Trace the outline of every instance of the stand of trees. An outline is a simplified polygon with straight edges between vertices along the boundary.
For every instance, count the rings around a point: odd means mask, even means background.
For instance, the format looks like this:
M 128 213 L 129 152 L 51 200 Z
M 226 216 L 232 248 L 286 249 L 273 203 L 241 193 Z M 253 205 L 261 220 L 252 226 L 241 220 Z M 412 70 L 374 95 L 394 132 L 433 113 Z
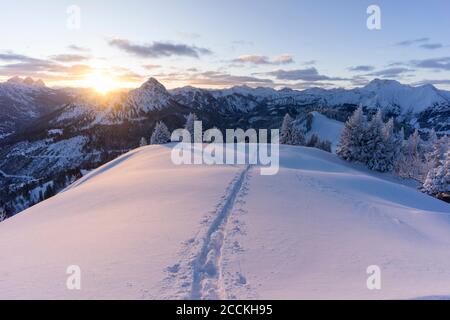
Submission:
M 348 120 L 345 125 L 336 153 L 344 160 L 363 163 L 371 170 L 382 172 L 392 172 L 403 178 L 418 180 L 422 185 L 422 191 L 439 198 L 448 200 L 450 193 L 449 152 L 449 139 L 447 135 L 438 139 L 435 130 L 431 130 L 427 140 L 423 141 L 417 130 L 406 139 L 402 128 L 398 133 L 394 133 L 394 118 L 390 119 L 385 123 L 380 109 L 369 122 L 363 112 L 363 108 L 359 107 Z
M 326 140 L 321 142 L 320 137 L 314 134 L 306 141 L 303 131 L 295 126 L 294 121 L 290 115 L 286 114 L 283 120 L 282 125 L 280 131 L 280 144 L 292 145 L 297 146 L 303 146 L 312 147 L 324 150 L 324 151 L 331 152 L 331 142 Z

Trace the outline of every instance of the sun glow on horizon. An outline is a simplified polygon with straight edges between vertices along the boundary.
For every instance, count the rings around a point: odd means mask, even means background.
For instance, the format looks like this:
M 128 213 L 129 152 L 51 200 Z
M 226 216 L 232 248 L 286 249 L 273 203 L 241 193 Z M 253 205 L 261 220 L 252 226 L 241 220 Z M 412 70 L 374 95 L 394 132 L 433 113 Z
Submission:
M 112 91 L 122 88 L 126 86 L 126 84 L 120 82 L 113 76 L 104 72 L 100 71 L 95 71 L 87 77 L 85 81 L 83 81 L 87 86 L 92 88 L 100 94 L 105 95 Z

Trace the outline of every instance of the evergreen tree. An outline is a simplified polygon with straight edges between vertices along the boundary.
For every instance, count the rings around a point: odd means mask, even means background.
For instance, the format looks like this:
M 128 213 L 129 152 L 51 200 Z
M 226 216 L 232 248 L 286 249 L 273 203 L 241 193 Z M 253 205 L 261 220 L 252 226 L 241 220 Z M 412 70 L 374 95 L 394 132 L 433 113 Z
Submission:
M 447 151 L 445 155 L 445 159 L 443 159 L 438 167 L 431 169 L 428 173 L 423 185 L 423 189 L 426 193 L 439 198 L 444 199 L 450 199 L 450 151 Z
M 306 144 L 307 147 L 317 148 L 318 147 L 320 143 L 320 139 L 318 135 L 316 134 L 312 134 L 310 138 L 308 140 Z
M 303 133 L 300 129 L 295 126 L 294 121 L 290 116 L 289 114 L 286 114 L 283 120 L 283 122 L 280 131 L 280 144 L 293 145 L 304 145 L 305 141 L 305 139 Z
M 423 181 L 424 175 L 426 173 L 426 169 L 425 164 L 422 160 L 421 147 L 423 143 L 421 139 L 417 129 L 410 136 L 407 141 L 404 149 L 405 165 L 404 171 L 406 174 L 406 178 L 411 178 L 419 181 Z
M 203 141 L 202 140 L 203 133 L 200 132 L 199 134 L 197 131 L 197 138 L 195 135 L 195 122 L 200 120 L 198 118 L 194 113 L 190 113 L 187 118 L 186 121 L 185 126 L 184 128 L 189 131 L 189 132 L 191 136 L 191 142 L 199 141 Z
M 305 138 L 303 132 L 298 127 L 294 126 L 293 126 L 292 130 L 291 139 L 291 145 L 299 146 L 303 146 L 305 143 Z
M 165 144 L 169 142 L 171 137 L 171 135 L 166 125 L 161 121 L 156 124 L 155 128 L 151 137 L 151 143 L 152 145 L 157 144 Z
M 381 109 L 376 114 L 369 123 L 366 133 L 367 135 L 367 143 L 363 149 L 363 152 L 367 160 L 367 164 L 368 168 L 372 170 L 384 172 L 389 170 L 389 166 L 387 162 L 386 153 L 386 146 L 384 138 L 384 126 Z
M 289 114 L 286 114 L 283 120 L 282 125 L 280 131 L 280 144 L 287 144 L 287 145 L 291 144 L 292 140 L 292 139 L 293 119 L 291 118 Z
M 142 147 L 148 145 L 147 139 L 144 137 L 143 136 L 140 140 L 139 146 Z
M 395 163 L 400 151 L 403 140 L 399 142 L 394 132 L 394 119 L 390 118 L 384 126 L 383 131 L 383 137 L 385 144 L 385 158 L 387 171 L 390 172 L 394 171 Z
M 445 157 L 445 154 L 449 148 L 450 146 L 449 139 L 450 138 L 446 135 L 441 138 L 435 140 L 433 146 L 429 149 L 431 149 L 429 153 L 427 155 L 427 160 L 429 169 L 438 168 L 436 167 L 440 166 Z
M 345 124 L 336 152 L 342 159 L 349 161 L 360 161 L 365 162 L 366 158 L 363 152 L 365 145 L 367 141 L 366 136 L 366 130 L 367 120 L 363 113 L 363 109 L 361 105 L 353 114 L 348 120 Z
M 1 222 L 5 220 L 6 220 L 7 217 L 5 208 L 1 205 L 0 206 L 0 222 Z
M 317 148 L 318 148 L 324 151 L 331 153 L 332 151 L 332 144 L 329 140 L 325 140 L 318 143 Z
M 438 142 L 438 138 L 434 128 L 432 128 L 429 133 L 428 136 L 428 138 L 426 142 L 426 152 L 428 153 L 432 152 L 433 149 L 435 144 Z
M 407 173 L 406 152 L 406 143 L 405 139 L 404 128 L 402 127 L 398 134 L 397 133 L 396 139 L 398 147 L 398 153 L 395 160 L 394 167 L 394 172 L 399 176 L 405 178 L 407 177 Z

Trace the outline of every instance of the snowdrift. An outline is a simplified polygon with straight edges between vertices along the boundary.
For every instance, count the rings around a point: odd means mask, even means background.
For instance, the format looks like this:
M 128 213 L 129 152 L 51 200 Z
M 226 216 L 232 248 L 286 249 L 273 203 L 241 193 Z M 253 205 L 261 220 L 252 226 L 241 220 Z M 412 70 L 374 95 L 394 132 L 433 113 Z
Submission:
M 300 147 L 281 147 L 281 167 L 278 175 L 262 177 L 255 166 L 174 166 L 170 160 L 171 146 L 146 147 L 135 150 L 92 172 L 60 194 L 0 224 L 0 299 L 38 298 L 43 299 L 274 299 L 332 298 L 383 299 L 444 298 L 450 296 L 450 205 L 420 193 L 390 176 L 371 173 L 340 160 L 336 156 L 318 150 Z M 68 290 L 66 269 L 73 265 L 81 267 L 81 290 Z M 381 271 L 381 290 L 368 290 L 366 267 L 377 265 Z

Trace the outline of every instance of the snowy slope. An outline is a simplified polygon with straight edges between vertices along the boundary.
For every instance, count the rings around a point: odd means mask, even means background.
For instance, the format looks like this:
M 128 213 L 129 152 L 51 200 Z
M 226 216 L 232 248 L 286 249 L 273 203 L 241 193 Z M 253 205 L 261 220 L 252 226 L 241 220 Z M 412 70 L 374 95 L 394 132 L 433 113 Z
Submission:
M 281 171 L 275 176 L 261 176 L 257 166 L 173 166 L 170 160 L 170 146 L 153 146 L 135 150 L 90 173 L 62 193 L 0 224 L 0 298 L 134 298 L 138 299 L 173 298 L 179 299 L 236 298 L 414 298 L 435 295 L 450 296 L 450 208 L 448 204 L 427 196 L 397 182 L 391 177 L 366 172 L 320 150 L 298 147 L 281 147 Z M 382 291 L 371 291 L 366 288 L 366 267 L 377 264 L 382 269 Z M 70 265 L 80 265 L 82 272 L 82 291 L 66 290 L 66 268 Z
M 331 119 L 325 116 L 318 112 L 312 112 L 313 119 L 312 121 L 311 130 L 306 134 L 306 139 L 308 139 L 314 134 L 318 135 L 321 140 L 329 140 L 332 144 L 332 151 L 334 152 L 339 142 L 344 125 L 344 123 Z
M 7 82 L 0 83 L 0 139 L 5 136 L 14 132 L 30 122 L 55 110 L 62 105 L 70 101 L 71 97 L 65 92 L 60 90 L 56 90 L 46 87 L 42 80 L 34 80 L 30 78 L 22 79 L 18 77 L 10 78 Z

